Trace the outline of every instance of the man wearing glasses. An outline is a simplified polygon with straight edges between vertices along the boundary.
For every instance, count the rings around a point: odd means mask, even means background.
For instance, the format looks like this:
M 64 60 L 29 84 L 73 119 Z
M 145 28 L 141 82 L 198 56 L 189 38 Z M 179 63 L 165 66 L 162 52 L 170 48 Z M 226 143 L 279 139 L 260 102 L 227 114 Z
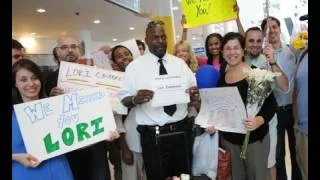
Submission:
M 106 141 L 101 141 L 101 142 L 67 153 L 67 157 L 75 180 L 110 180 L 110 175 L 107 154 L 107 146 Z M 76 63 L 80 63 L 80 58 L 81 54 L 78 42 L 73 38 L 65 36 L 58 39 L 56 48 L 55 49 L 57 56 L 58 63 L 60 66 L 60 61 L 64 61 Z M 59 73 L 59 68 L 57 70 L 48 75 L 45 87 L 46 87 L 46 93 L 50 96 L 54 96 L 64 94 L 64 91 L 61 89 L 56 87 Z
M 12 39 L 12 65 L 16 62 L 22 59 L 23 55 L 23 50 L 24 48 L 21 43 L 14 39 Z
M 62 37 L 57 40 L 57 46 L 55 49 L 56 53 L 58 57 L 58 62 L 57 62 L 60 66 L 60 61 L 64 61 L 78 63 L 80 55 L 81 55 L 78 43 L 76 40 L 71 37 L 65 36 Z M 56 87 L 57 85 L 58 76 L 59 72 L 59 68 L 57 70 L 48 75 L 47 80 L 45 85 L 46 89 L 46 92 L 48 96 L 53 96 L 60 95 L 64 93 L 62 89 Z

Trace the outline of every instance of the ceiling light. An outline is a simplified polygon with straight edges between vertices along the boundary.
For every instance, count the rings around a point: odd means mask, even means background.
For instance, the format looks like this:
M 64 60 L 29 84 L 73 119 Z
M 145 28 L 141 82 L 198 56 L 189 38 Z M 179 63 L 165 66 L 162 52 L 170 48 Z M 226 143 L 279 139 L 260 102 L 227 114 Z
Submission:
M 117 38 L 113 38 L 112 41 L 117 41 L 118 39 Z
M 102 22 L 99 20 L 94 20 L 93 23 L 98 24 Z
M 196 40 L 196 37 L 192 37 L 192 40 Z
M 42 13 L 46 12 L 46 10 L 41 8 L 36 10 L 38 11 L 36 12 Z
M 135 30 L 135 28 L 134 27 L 130 27 L 129 30 Z
M 36 34 L 35 32 L 33 32 L 29 34 L 33 35 L 37 35 Z
M 171 10 L 178 10 L 180 8 L 176 6 L 175 6 L 171 8 L 173 9 Z
M 20 38 L 19 43 L 20 41 L 22 45 L 27 48 L 33 48 L 36 44 L 35 38 L 33 37 L 28 36 L 24 36 Z

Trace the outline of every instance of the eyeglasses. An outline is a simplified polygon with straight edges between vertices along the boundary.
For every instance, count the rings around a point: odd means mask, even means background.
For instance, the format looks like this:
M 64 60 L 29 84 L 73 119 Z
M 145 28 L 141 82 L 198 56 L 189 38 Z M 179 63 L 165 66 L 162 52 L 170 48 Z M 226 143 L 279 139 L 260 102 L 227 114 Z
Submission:
M 75 44 L 73 44 L 69 46 L 67 45 L 63 45 L 59 47 L 56 48 L 59 48 L 64 51 L 69 50 L 69 49 L 74 50 L 78 48 L 79 46 Z

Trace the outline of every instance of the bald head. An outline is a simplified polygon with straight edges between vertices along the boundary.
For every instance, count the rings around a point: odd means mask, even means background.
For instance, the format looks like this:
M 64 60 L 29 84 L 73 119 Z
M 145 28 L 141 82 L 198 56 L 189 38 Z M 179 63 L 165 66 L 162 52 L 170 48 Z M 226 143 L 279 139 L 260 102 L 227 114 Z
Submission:
M 57 42 L 57 54 L 59 58 L 60 61 L 77 62 L 80 56 L 80 51 L 78 41 L 71 37 L 67 36 L 63 36 L 59 38 Z

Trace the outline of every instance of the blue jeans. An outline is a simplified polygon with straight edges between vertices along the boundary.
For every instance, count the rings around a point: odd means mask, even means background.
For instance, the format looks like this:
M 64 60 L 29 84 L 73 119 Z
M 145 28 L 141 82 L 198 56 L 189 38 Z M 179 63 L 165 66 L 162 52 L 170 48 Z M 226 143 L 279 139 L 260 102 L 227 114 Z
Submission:
M 292 180 L 301 180 L 301 173 L 296 160 L 295 138 L 293 126 L 294 125 L 292 111 L 292 106 L 290 103 L 290 105 L 279 107 L 277 110 L 278 124 L 277 129 L 277 133 L 278 137 L 276 151 L 276 160 L 277 176 L 277 180 L 287 180 L 286 168 L 285 163 L 285 131 L 287 131 L 289 146 L 291 162 L 292 174 Z

